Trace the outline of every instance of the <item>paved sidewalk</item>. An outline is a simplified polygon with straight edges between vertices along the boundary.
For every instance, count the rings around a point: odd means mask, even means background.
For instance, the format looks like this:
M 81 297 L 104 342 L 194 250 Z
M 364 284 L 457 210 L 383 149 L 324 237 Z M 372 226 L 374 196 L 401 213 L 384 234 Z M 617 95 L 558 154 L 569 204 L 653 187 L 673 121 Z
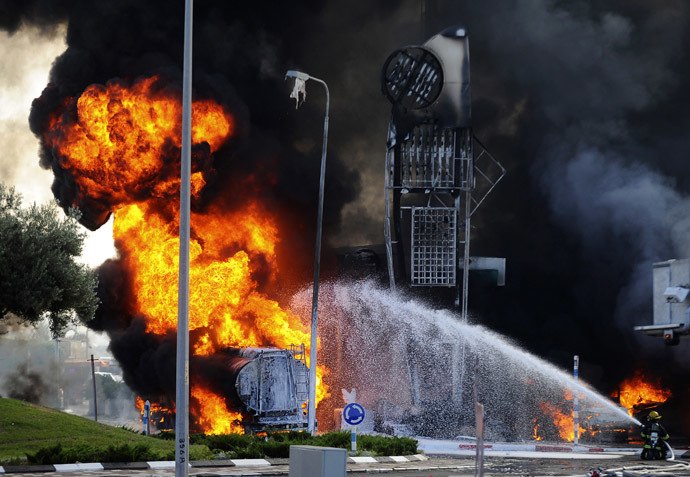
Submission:
M 588 470 L 594 467 L 633 469 L 641 464 L 639 457 L 618 455 L 603 462 L 600 454 L 583 454 L 581 458 L 570 460 L 557 457 L 557 453 L 540 453 L 541 458 L 512 457 L 486 457 L 484 467 L 486 476 L 506 475 L 557 476 L 586 475 Z M 475 462 L 473 456 L 460 456 L 456 457 L 431 457 L 425 460 L 401 462 L 371 462 L 347 463 L 348 477 L 358 477 L 382 474 L 393 476 L 442 476 L 471 477 L 475 475 Z M 197 477 L 284 476 L 289 474 L 288 459 L 277 459 L 270 465 L 238 465 L 226 467 L 191 467 L 188 475 Z M 58 471 L 57 477 L 159 477 L 176 475 L 174 467 L 160 468 L 141 468 L 90 470 L 84 468 L 74 471 Z M 8 474 L 14 477 L 47 477 L 44 471 Z M 673 464 L 663 461 L 656 464 L 672 469 Z M 690 475 L 689 473 L 676 472 L 672 475 Z
M 562 466 L 570 470 L 594 467 L 610 468 L 619 467 L 629 468 L 642 464 L 639 457 L 640 448 L 634 447 L 592 447 L 553 443 L 520 444 L 516 443 L 487 443 L 484 447 L 485 467 L 501 474 L 537 475 L 530 466 L 536 463 L 541 471 L 552 469 L 554 473 L 549 475 L 569 475 L 556 473 Z M 449 441 L 426 439 L 418 439 L 419 447 L 425 454 L 406 456 L 368 457 L 347 457 L 347 472 L 351 475 L 410 473 L 432 471 L 455 475 L 474 475 L 476 446 L 465 441 Z M 59 477 L 85 476 L 100 477 L 133 476 L 140 477 L 175 476 L 175 461 L 157 461 L 153 462 L 125 463 L 84 463 L 35 466 L 0 466 L 0 474 L 16 477 L 45 477 L 54 471 Z M 240 459 L 226 460 L 192 461 L 188 475 L 213 477 L 222 476 L 264 476 L 289 474 L 289 459 Z M 676 449 L 675 458 L 682 462 L 684 456 L 690 457 L 687 449 Z M 674 465 L 662 460 L 659 465 Z M 689 472 L 675 475 L 690 475 Z M 689 462 L 684 469 L 690 469 Z
M 156 463 L 139 463 L 123 465 L 89 464 L 73 464 L 62 466 L 34 466 L 33 470 L 24 466 L 24 472 L 6 474 L 15 477 L 45 477 L 49 467 L 55 467 L 53 471 L 58 472 L 60 477 L 93 476 L 111 477 L 120 476 L 175 476 L 174 462 L 158 462 Z M 474 462 L 467 459 L 444 458 L 440 459 L 431 459 L 424 457 L 409 459 L 403 457 L 396 456 L 380 458 L 348 458 L 347 470 L 349 474 L 354 473 L 374 474 L 401 471 L 422 471 L 438 469 L 450 469 L 468 471 L 474 468 Z M 251 459 L 232 461 L 218 461 L 208 466 L 203 463 L 194 463 L 201 466 L 191 466 L 188 474 L 201 477 L 236 476 L 264 476 L 289 474 L 289 459 Z M 21 469 L 12 468 L 13 471 Z

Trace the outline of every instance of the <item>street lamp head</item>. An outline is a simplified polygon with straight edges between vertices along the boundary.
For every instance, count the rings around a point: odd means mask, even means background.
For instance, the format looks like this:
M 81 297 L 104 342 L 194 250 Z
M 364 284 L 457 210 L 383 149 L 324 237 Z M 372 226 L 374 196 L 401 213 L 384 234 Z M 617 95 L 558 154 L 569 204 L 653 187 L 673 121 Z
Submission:
M 286 74 L 286 78 L 289 77 L 293 77 L 300 80 L 305 81 L 311 78 L 308 74 L 299 71 L 293 70 L 288 70 Z
M 293 77 L 295 80 L 294 86 L 292 91 L 290 94 L 290 98 L 294 98 L 296 101 L 296 110 L 300 104 L 306 100 L 306 88 L 305 83 L 310 77 L 308 74 L 292 70 L 288 70 L 286 74 L 286 79 L 289 77 Z

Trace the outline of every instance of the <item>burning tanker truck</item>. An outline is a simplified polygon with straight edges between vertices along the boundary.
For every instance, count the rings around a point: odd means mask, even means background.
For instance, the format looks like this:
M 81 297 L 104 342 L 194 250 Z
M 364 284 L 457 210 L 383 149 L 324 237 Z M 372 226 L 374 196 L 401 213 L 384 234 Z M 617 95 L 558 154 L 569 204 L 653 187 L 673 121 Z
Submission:
M 226 405 L 237 412 L 231 416 L 240 424 L 231 426 L 234 432 L 242 429 L 246 432 L 261 432 L 269 430 L 301 430 L 307 427 L 305 404 L 308 398 L 309 370 L 306 363 L 304 345 L 298 347 L 292 346 L 288 349 L 270 348 L 226 348 L 221 351 L 223 365 L 225 369 L 227 383 L 225 395 Z M 169 430 L 174 428 L 175 410 L 159 404 L 168 402 L 165 398 L 147 396 L 153 403 L 151 410 L 151 423 L 159 430 Z M 137 404 L 143 415 L 144 401 L 140 398 Z M 206 398 L 198 396 L 199 401 Z
M 309 373 L 304 358 L 304 346 L 287 350 L 272 348 L 257 349 L 253 348 L 236 349 L 230 348 L 223 351 L 233 358 L 230 365 L 234 376 L 234 390 L 236 394 L 230 398 L 243 415 L 242 423 L 246 431 L 255 432 L 270 429 L 299 429 L 306 428 L 306 416 L 303 406 L 308 397 L 308 387 Z

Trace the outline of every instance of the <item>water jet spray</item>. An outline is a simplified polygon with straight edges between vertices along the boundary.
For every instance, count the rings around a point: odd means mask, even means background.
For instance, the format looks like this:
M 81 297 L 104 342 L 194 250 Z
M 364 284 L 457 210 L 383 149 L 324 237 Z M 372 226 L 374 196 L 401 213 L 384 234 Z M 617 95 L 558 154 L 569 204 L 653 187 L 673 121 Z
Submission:
M 462 386 L 463 400 L 452 400 L 452 380 L 447 376 L 452 367 L 452 347 L 457 344 L 465 348 L 469 359 L 475 358 L 478 364 L 476 372 L 479 399 L 486 405 L 487 435 L 498 435 L 507 439 L 531 438 L 535 418 L 542 418 L 539 401 L 562 404 L 566 393 L 579 395 L 582 409 L 595 404 L 614 416 L 611 421 L 642 424 L 623 409 L 566 372 L 513 344 L 507 338 L 479 325 L 464 323 L 456 313 L 446 310 L 435 310 L 398 292 L 382 289 L 369 280 L 355 283 L 327 283 L 322 291 L 324 295 L 323 305 L 324 326 L 337 328 L 336 320 L 344 321 L 339 325 L 348 330 L 339 345 L 344 351 L 344 369 L 358 369 L 357 375 L 344 373 L 340 387 L 357 389 L 360 402 L 366 409 L 398 409 L 380 413 L 380 421 L 385 422 L 389 419 L 407 421 L 416 435 L 448 437 L 471 433 L 474 413 L 469 408 L 471 392 L 469 381 Z M 294 297 L 293 308 L 307 305 L 309 291 L 305 290 Z M 409 380 L 408 365 L 414 366 L 416 382 Z M 391 417 L 397 413 L 408 418 Z M 581 409 L 580 417 L 583 424 L 585 420 Z M 416 344 L 408 348 L 410 340 Z

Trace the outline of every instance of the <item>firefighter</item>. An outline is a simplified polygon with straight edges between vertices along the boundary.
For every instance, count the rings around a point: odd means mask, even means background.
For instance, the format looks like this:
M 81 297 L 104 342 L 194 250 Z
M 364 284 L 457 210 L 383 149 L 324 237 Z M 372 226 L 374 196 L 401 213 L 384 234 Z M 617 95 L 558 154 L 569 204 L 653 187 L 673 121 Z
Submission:
M 665 459 L 667 450 L 664 442 L 670 437 L 659 421 L 661 417 L 657 411 L 651 411 L 647 417 L 647 421 L 643 427 L 641 433 L 642 438 L 645 440 L 641 455 L 641 459 L 650 460 Z

